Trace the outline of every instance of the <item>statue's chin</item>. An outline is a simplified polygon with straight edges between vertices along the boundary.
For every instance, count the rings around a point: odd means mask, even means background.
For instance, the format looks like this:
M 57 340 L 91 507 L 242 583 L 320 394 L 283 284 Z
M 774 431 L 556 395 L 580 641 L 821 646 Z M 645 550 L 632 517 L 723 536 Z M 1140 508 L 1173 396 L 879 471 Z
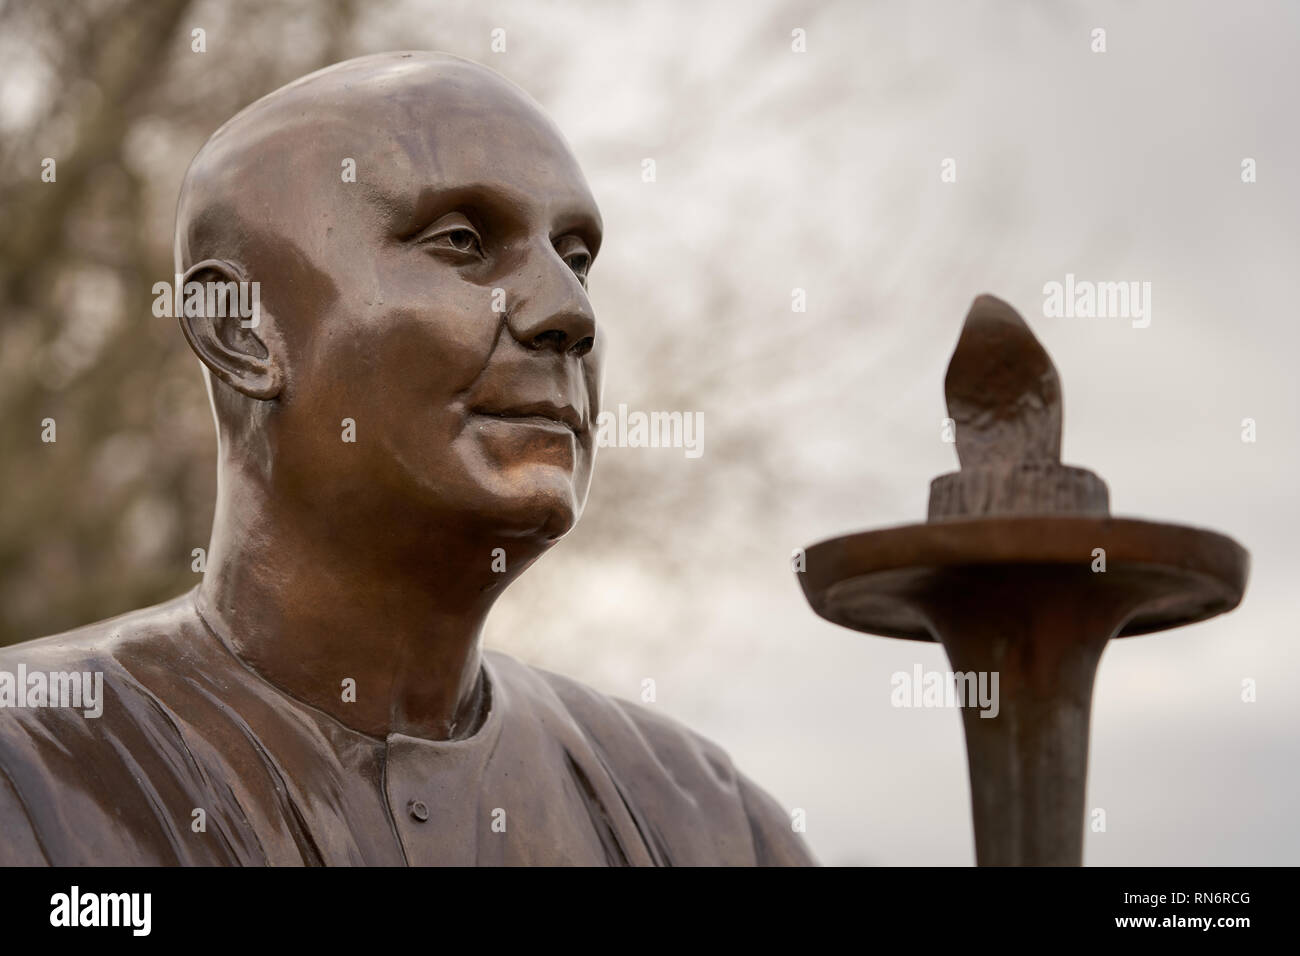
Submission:
M 582 512 L 585 489 L 576 489 L 574 477 L 568 470 L 540 465 L 515 467 L 505 474 L 498 472 L 485 478 L 463 512 L 490 537 L 532 538 L 543 546 L 569 532 L 575 525 Z
M 501 510 L 495 515 L 497 527 L 506 535 L 523 538 L 535 538 L 542 542 L 552 542 L 566 534 L 575 526 L 581 512 L 581 507 L 575 500 L 571 488 L 562 493 L 542 489 L 518 501 L 504 502 Z

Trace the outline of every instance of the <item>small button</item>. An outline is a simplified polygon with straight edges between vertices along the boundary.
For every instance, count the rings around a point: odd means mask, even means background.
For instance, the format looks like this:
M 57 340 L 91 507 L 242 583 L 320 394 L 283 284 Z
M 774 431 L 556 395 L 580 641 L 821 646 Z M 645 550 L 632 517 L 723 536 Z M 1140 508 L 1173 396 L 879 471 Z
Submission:
M 411 800 L 408 805 L 408 809 L 411 817 L 420 822 L 427 821 L 429 814 L 428 808 L 425 803 L 419 800 Z

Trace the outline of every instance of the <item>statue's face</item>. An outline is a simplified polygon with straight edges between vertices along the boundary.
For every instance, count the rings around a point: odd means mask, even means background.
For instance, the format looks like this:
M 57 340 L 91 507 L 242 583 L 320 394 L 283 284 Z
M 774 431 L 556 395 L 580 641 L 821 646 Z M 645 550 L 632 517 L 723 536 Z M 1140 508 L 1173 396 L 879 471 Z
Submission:
M 284 192 L 311 197 L 280 212 L 291 220 L 285 236 L 267 237 L 255 278 L 261 278 L 263 307 L 276 316 L 286 353 L 285 385 L 272 423 L 284 480 L 349 521 L 361 515 L 388 522 L 468 521 L 507 535 L 551 539 L 569 530 L 582 512 L 591 475 L 602 347 L 584 278 L 600 243 L 600 215 L 574 157 L 547 117 L 494 74 L 459 63 L 390 68 L 376 81 L 362 111 L 347 97 L 320 96 L 321 129 L 306 161 L 268 173 L 273 181 L 249 192 L 247 201 Z M 315 179 L 306 190 L 274 181 L 275 176 Z M 344 419 L 355 421 L 355 443 L 343 442 Z M 347 181 L 347 159 L 355 160 L 355 183 Z

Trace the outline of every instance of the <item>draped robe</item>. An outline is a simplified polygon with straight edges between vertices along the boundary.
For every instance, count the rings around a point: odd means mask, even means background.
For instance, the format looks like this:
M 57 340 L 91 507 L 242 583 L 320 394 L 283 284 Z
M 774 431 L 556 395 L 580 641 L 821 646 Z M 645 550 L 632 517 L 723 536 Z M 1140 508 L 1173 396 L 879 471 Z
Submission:
M 575 682 L 489 650 L 482 655 L 488 712 L 476 733 L 462 740 L 436 741 L 393 733 L 384 738 L 370 737 L 287 695 L 243 664 L 201 621 L 189 596 L 60 635 L 0 649 L 0 671 L 103 672 L 103 714 L 95 719 L 72 707 L 0 708 L 0 864 L 109 865 L 800 865 L 814 863 L 783 808 L 736 769 L 720 748 L 653 709 L 606 696 Z

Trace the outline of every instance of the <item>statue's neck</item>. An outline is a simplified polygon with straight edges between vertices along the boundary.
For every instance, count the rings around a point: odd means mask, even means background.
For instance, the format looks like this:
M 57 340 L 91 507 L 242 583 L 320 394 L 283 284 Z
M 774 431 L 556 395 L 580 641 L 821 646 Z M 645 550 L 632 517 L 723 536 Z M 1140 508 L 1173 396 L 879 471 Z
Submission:
M 509 574 L 493 572 L 489 538 L 430 532 L 416 552 L 392 543 L 410 539 L 410 528 L 384 530 L 367 522 L 325 519 L 251 505 L 246 495 L 237 512 L 226 499 L 218 502 L 206 573 L 196 595 L 196 608 L 206 624 L 248 666 L 281 691 L 329 714 L 361 733 L 380 738 L 394 732 L 433 739 L 455 739 L 473 734 L 481 717 L 480 633 L 494 600 L 522 567 Z

